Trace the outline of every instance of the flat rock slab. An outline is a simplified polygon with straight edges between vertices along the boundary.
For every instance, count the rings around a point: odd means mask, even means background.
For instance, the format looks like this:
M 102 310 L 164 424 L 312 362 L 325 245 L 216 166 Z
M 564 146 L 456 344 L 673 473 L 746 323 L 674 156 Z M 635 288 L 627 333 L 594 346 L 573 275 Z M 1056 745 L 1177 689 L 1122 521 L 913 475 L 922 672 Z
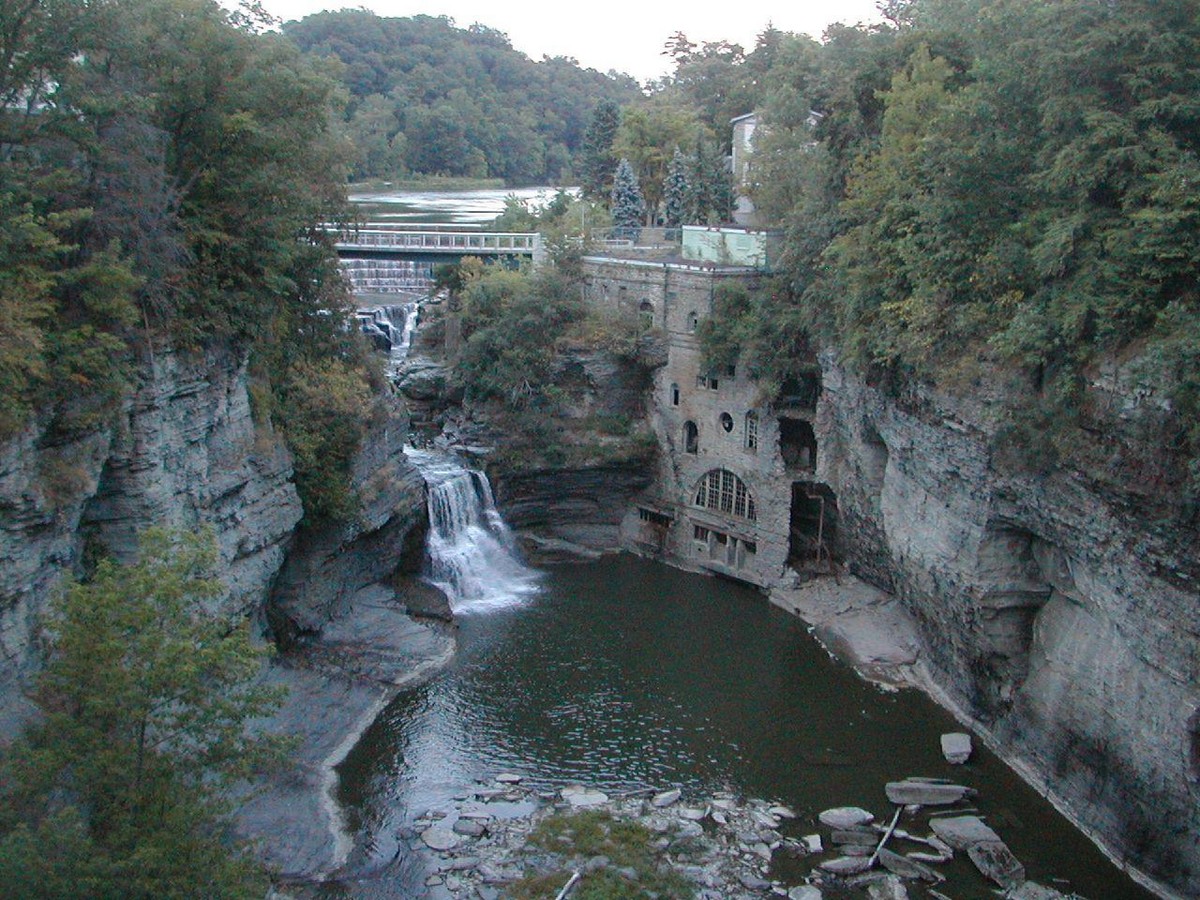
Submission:
M 964 733 L 948 733 L 942 735 L 940 739 L 941 747 L 944 758 L 951 764 L 962 764 L 968 761 L 973 751 L 971 735 Z
M 853 828 L 857 826 L 867 825 L 874 821 L 874 815 L 866 810 L 856 807 L 840 807 L 825 810 L 819 814 L 818 818 L 821 823 L 833 829 L 844 830 Z
M 477 821 L 472 819 L 460 818 L 453 824 L 452 829 L 456 834 L 471 837 L 480 837 L 485 833 L 486 829 L 484 825 Z
M 421 839 L 427 846 L 436 851 L 446 851 L 451 850 L 459 846 L 462 839 L 450 829 L 438 826 L 427 829 L 421 835 Z
M 871 866 L 869 858 L 861 857 L 840 857 L 824 861 L 819 864 L 819 868 L 832 874 L 843 875 L 856 875 L 867 871 Z
M 573 786 L 561 789 L 561 798 L 574 808 L 583 808 L 602 805 L 608 801 L 608 796 L 603 792 L 578 786 Z
M 651 801 L 652 806 L 656 808 L 665 808 L 670 806 L 677 802 L 681 797 L 681 791 L 678 789 L 673 789 L 658 794 L 653 797 Z
M 795 589 L 775 588 L 768 594 L 771 602 L 795 614 L 814 627 L 814 635 L 833 655 L 849 664 L 870 680 L 889 685 L 912 684 L 908 670 L 919 660 L 921 643 L 914 619 L 895 598 L 855 578 L 843 575 L 836 578 L 816 578 Z
M 868 897 L 872 900 L 909 900 L 909 895 L 905 886 L 895 875 L 881 881 L 873 883 L 868 886 Z
M 793 819 L 797 817 L 796 813 L 788 807 L 784 806 L 771 806 L 768 810 L 769 813 L 774 816 L 781 819 Z
M 884 848 L 879 851 L 878 859 L 882 866 L 892 873 L 902 878 L 917 879 L 933 883 L 945 880 L 930 867 Z
M 688 821 L 699 821 L 703 819 L 707 813 L 706 809 L 698 808 L 683 807 L 678 810 L 679 817 Z
M 819 888 L 809 885 L 792 887 L 787 894 L 788 900 L 822 900 L 823 896 Z
M 519 784 L 522 780 L 522 776 L 512 773 L 502 773 L 495 776 L 495 782 L 503 784 Z
M 975 816 L 959 816 L 955 817 L 930 819 L 929 825 L 935 834 L 952 848 L 961 850 L 966 849 L 975 844 L 987 842 L 1001 842 L 1000 836 L 979 818 Z
M 968 856 L 982 874 L 1002 888 L 1018 887 L 1025 882 L 1025 869 L 1003 842 L 995 841 L 975 844 L 968 849 Z
M 928 806 L 951 805 L 968 796 L 969 789 L 960 785 L 907 780 L 887 783 L 884 791 L 891 802 L 901 806 L 912 805 Z

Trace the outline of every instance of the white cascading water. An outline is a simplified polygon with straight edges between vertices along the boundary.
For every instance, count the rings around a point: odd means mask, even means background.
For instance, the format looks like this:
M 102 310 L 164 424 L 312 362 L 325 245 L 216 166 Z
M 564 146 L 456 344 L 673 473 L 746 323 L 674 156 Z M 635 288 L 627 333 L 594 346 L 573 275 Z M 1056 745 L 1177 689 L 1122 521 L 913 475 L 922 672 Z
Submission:
M 488 480 L 483 473 L 466 469 L 458 459 L 444 452 L 422 451 L 409 448 L 406 453 L 427 482 L 430 530 L 427 542 L 428 564 L 427 579 L 447 594 L 454 613 L 462 614 L 515 605 L 537 591 L 537 573 L 519 562 L 513 536 L 496 509 Z

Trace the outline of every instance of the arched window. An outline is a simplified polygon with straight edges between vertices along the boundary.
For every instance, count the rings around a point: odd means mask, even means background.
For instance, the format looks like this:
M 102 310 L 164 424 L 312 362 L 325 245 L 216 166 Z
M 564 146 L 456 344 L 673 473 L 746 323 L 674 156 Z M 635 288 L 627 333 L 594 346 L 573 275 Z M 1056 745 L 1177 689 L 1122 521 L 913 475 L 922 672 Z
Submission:
M 642 330 L 650 330 L 654 325 L 654 306 L 650 301 L 643 299 L 639 306 L 639 325 Z
M 714 469 L 705 474 L 698 482 L 694 500 L 696 506 L 756 521 L 755 503 L 744 482 L 733 473 L 724 469 Z
M 691 421 L 686 421 L 684 427 L 684 449 L 686 453 L 693 454 L 698 453 L 698 429 L 695 423 Z
M 688 328 L 689 332 L 694 332 L 697 330 L 699 318 L 697 312 L 691 311 L 688 316 Z
M 678 383 L 671 383 L 670 390 L 671 406 L 678 406 L 680 402 L 680 391 Z
M 756 451 L 758 444 L 758 417 L 756 412 L 752 410 L 746 413 L 744 423 L 744 444 L 745 448 L 751 451 Z

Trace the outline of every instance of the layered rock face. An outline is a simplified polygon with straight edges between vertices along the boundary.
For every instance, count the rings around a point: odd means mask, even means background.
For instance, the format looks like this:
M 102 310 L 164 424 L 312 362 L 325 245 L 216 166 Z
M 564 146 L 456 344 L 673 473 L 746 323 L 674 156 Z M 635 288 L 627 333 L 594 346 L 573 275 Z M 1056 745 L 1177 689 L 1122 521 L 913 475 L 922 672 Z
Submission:
M 1200 609 L 1196 511 L 1170 497 L 1152 448 L 1162 444 L 1163 407 L 1150 387 L 1108 373 L 1095 379 L 1090 394 L 1104 399 L 1089 440 L 1102 449 L 1079 468 L 1055 467 L 1046 474 L 1023 473 L 1003 464 L 995 421 L 986 399 L 957 400 L 928 393 L 899 402 L 865 386 L 826 356 L 817 434 L 827 447 L 817 476 L 836 489 L 847 557 L 854 571 L 897 594 L 921 624 L 925 659 L 948 700 L 974 719 L 996 746 L 1113 854 L 1181 896 L 1200 896 Z
M 284 557 L 294 528 L 301 516 L 301 504 L 291 480 L 291 460 L 280 438 L 251 417 L 245 357 L 219 350 L 197 358 L 167 352 L 158 353 L 143 371 L 142 382 L 110 426 L 67 438 L 54 438 L 36 423 L 0 449 L 0 706 L 0 736 L 12 736 L 26 710 L 20 692 L 37 659 L 33 642 L 37 621 L 61 579 L 77 566 L 88 542 L 121 560 L 136 552 L 136 532 L 159 524 L 192 530 L 211 525 L 216 536 L 228 590 L 223 611 L 246 613 L 262 600 Z
M 408 429 L 408 418 L 394 401 L 365 439 L 352 471 L 352 484 L 362 503 L 354 520 L 303 531 L 277 580 L 268 609 L 268 617 L 276 637 L 286 646 L 299 636 L 319 634 L 327 622 L 341 616 L 351 598 L 362 588 L 391 577 L 400 568 L 415 573 L 420 564 L 426 528 L 426 490 L 423 478 L 402 452 Z

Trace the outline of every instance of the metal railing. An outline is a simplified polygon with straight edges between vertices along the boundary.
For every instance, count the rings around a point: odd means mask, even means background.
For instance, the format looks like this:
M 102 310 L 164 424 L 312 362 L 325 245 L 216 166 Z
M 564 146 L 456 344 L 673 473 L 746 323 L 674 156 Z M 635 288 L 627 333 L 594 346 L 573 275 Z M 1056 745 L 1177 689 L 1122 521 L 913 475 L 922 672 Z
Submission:
M 533 254 L 537 248 L 539 235 L 532 233 L 511 233 L 397 230 L 377 228 L 336 232 L 335 243 L 338 250 L 365 249 L 446 253 L 518 254 Z

